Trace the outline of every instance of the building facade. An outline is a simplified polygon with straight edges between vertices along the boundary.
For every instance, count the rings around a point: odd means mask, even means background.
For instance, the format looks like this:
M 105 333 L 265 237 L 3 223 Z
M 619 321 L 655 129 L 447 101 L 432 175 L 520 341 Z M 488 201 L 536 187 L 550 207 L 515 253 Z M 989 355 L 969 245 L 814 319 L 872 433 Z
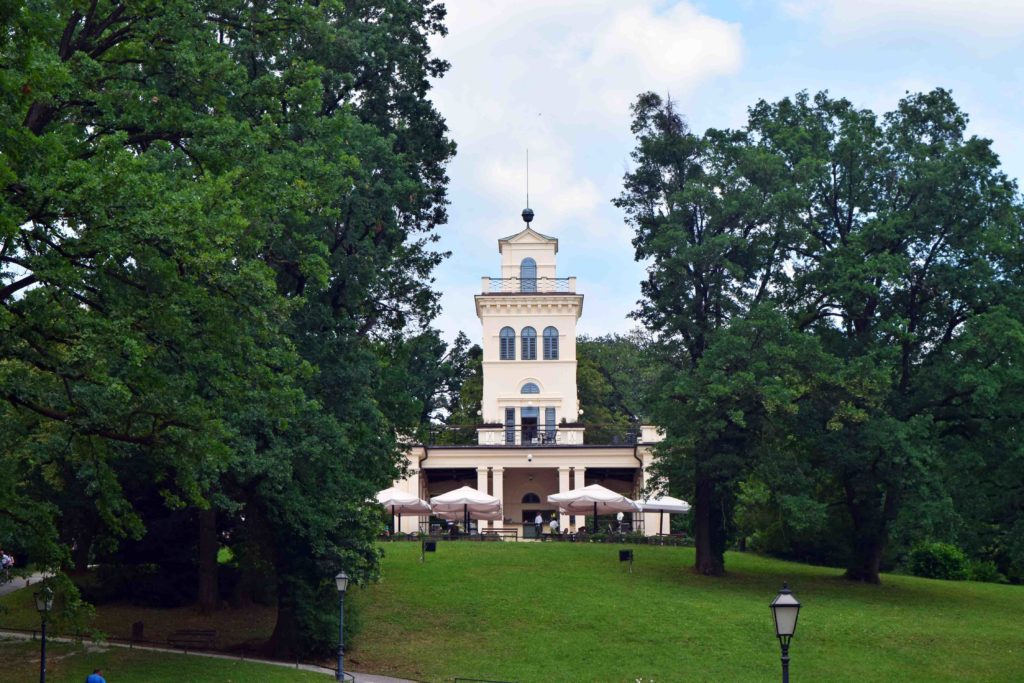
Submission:
M 638 425 L 624 433 L 593 429 L 589 432 L 577 396 L 576 326 L 583 311 L 584 296 L 576 291 L 575 277 L 557 277 L 558 240 L 531 229 L 532 210 L 522 212 L 527 225 L 521 232 L 499 240 L 500 277 L 482 277 L 481 292 L 475 296 L 476 311 L 482 326 L 483 393 L 480 426 L 439 429 L 428 443 L 414 445 L 407 456 L 409 476 L 395 485 L 425 499 L 468 485 L 502 499 L 504 520 L 480 522 L 480 529 L 517 527 L 527 538 L 533 534 L 533 520 L 539 511 L 547 523 L 557 511 L 546 496 L 596 483 L 636 499 L 648 482 L 652 445 L 660 438 L 654 428 Z M 657 514 L 646 514 L 647 520 L 631 520 L 634 527 L 657 533 Z M 560 528 L 570 530 L 583 525 L 584 520 L 560 514 Z M 402 532 L 417 532 L 418 519 L 402 519 Z

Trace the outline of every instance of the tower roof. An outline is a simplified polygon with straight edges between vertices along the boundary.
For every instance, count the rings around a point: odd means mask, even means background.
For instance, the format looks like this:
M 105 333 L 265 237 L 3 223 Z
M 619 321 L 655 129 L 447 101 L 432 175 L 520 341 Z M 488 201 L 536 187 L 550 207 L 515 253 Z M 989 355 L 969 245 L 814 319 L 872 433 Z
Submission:
M 558 239 L 553 237 L 542 234 L 527 226 L 526 228 L 515 234 L 502 238 L 498 239 L 499 253 L 502 253 L 504 245 L 508 243 L 520 244 L 524 243 L 529 244 L 553 244 L 556 255 L 558 251 Z

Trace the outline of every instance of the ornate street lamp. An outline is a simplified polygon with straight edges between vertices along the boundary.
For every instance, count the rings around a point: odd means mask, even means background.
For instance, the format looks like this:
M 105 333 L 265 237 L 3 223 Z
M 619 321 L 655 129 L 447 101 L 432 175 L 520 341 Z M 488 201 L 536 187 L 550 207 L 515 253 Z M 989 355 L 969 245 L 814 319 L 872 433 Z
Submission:
M 783 587 L 770 605 L 774 618 L 776 634 L 780 642 L 781 649 L 782 679 L 783 683 L 789 683 L 789 662 L 788 649 L 796 628 L 798 616 L 801 605 L 788 588 L 788 584 L 784 583 Z
M 42 589 L 34 593 L 35 605 L 41 617 L 41 649 L 40 672 L 40 683 L 45 683 L 46 677 L 46 629 L 48 614 L 52 610 L 53 602 L 53 591 L 47 586 L 43 586 Z
M 337 680 L 342 682 L 344 673 L 343 668 L 344 649 L 343 638 L 344 602 L 345 595 L 349 581 L 348 574 L 342 571 L 335 578 L 336 585 L 339 593 L 339 636 L 338 655 Z

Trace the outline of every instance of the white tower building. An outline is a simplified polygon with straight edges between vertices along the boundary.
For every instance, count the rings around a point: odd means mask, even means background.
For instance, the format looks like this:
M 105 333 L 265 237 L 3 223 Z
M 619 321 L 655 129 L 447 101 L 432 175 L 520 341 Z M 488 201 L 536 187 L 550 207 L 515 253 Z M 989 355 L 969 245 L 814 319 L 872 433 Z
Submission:
M 482 415 L 485 423 L 499 423 L 506 427 L 517 426 L 515 443 L 540 443 L 554 440 L 558 423 L 574 423 L 579 417 L 576 378 L 576 323 L 583 310 L 583 296 L 575 292 L 575 277 L 558 278 L 556 264 L 558 240 L 528 228 L 498 241 L 501 258 L 501 278 L 483 277 L 482 292 L 474 298 L 483 333 L 483 390 Z
M 634 498 L 639 496 L 648 482 L 648 470 L 652 460 L 651 445 L 661 438 L 653 427 L 637 427 L 608 437 L 608 430 L 595 431 L 589 438 L 581 417 L 577 393 L 576 324 L 583 311 L 583 295 L 576 292 L 576 278 L 557 276 L 558 240 L 532 229 L 533 212 L 528 208 L 522 213 L 527 225 L 521 232 L 498 240 L 500 277 L 482 277 L 481 293 L 473 297 L 482 328 L 483 369 L 482 424 L 439 428 L 429 442 L 412 447 L 407 457 L 408 476 L 395 485 L 426 499 L 466 485 L 502 499 L 503 520 L 482 521 L 475 530 L 520 538 L 533 535 L 533 519 L 539 512 L 546 521 L 558 515 L 561 529 L 574 530 L 584 521 L 561 514 L 546 500 L 549 495 L 597 483 Z M 637 515 L 629 522 L 636 528 L 657 534 L 657 515 Z M 402 532 L 426 531 L 430 522 L 403 517 Z

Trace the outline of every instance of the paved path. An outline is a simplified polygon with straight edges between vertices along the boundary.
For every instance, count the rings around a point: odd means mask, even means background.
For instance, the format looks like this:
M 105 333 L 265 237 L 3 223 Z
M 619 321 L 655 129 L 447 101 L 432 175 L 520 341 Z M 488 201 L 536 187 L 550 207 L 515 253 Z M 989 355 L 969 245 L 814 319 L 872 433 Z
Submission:
M 43 580 L 43 574 L 33 574 L 28 577 L 16 577 L 8 582 L 0 583 L 0 596 L 8 594 Z
M 195 656 L 219 659 L 252 662 L 261 664 L 291 668 L 329 675 L 334 678 L 336 673 L 336 669 L 307 664 L 300 664 L 223 654 L 189 651 L 185 651 L 177 649 L 109 642 L 93 643 L 93 647 L 116 647 L 189 656 Z M 415 681 L 379 675 L 346 671 L 345 680 L 357 683 L 418 683 Z M 11 631 L 0 629 L 0 640 L 7 638 L 30 640 L 35 640 L 36 634 L 19 631 Z M 76 642 L 71 638 L 56 636 L 49 636 L 48 641 L 69 642 Z

